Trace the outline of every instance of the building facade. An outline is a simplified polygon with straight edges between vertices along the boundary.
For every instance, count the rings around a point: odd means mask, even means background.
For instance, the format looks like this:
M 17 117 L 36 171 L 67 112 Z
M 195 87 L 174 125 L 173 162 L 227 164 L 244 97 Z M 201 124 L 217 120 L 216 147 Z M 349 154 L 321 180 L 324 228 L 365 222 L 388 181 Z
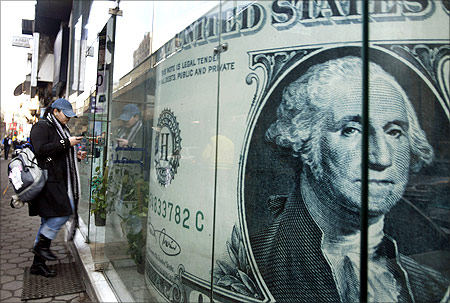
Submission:
M 42 107 L 63 96 L 73 103 L 79 117 L 70 123 L 72 132 L 85 136 L 79 148 L 88 150 L 88 159 L 80 164 L 83 193 L 79 208 L 82 236 L 90 243 L 97 267 L 108 279 L 120 301 L 151 302 L 309 302 L 398 301 L 427 302 L 448 299 L 450 241 L 449 167 L 450 142 L 449 109 L 450 35 L 450 8 L 447 1 L 430 0 L 404 1 L 215 1 L 195 2 L 194 9 L 167 2 L 60 1 L 59 11 L 51 14 L 62 18 L 49 18 L 50 1 L 37 1 L 34 37 L 39 37 L 38 73 L 50 55 L 53 59 L 53 81 L 31 80 L 31 92 L 37 92 Z

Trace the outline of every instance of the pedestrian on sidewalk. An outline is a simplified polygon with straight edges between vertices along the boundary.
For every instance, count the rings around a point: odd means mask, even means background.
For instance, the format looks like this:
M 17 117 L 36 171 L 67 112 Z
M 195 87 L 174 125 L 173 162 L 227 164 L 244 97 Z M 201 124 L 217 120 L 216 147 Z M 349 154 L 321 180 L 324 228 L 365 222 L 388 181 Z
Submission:
M 62 226 L 72 217 L 77 223 L 77 207 L 80 191 L 79 173 L 76 159 L 82 160 L 86 158 L 86 151 L 77 151 L 76 147 L 82 137 L 71 136 L 67 123 L 71 118 L 76 116 L 69 101 L 62 98 L 53 102 L 44 113 L 44 119 L 39 121 L 32 127 L 30 135 L 32 143 L 39 166 L 48 170 L 48 180 L 43 190 L 29 205 L 29 216 L 39 215 L 41 219 L 41 224 L 36 237 L 33 249 L 35 256 L 30 270 L 31 274 L 42 275 L 48 277 L 52 277 L 56 275 L 55 271 L 49 269 L 44 262 L 58 259 L 50 250 L 51 242 L 57 235 Z
M 2 143 L 4 147 L 4 156 L 5 160 L 8 160 L 9 150 L 10 152 L 10 147 L 12 143 L 11 137 L 10 139 L 8 135 L 6 135 L 2 142 Z

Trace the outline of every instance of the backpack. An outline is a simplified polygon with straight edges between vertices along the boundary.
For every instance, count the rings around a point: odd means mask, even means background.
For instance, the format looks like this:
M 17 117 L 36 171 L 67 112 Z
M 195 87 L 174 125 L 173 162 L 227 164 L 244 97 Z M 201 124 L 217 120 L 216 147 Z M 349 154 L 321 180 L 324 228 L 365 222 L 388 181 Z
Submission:
M 42 190 L 46 183 L 48 177 L 48 173 L 46 169 L 41 169 L 38 165 L 36 158 L 32 150 L 28 145 L 26 147 L 18 151 L 15 156 L 8 165 L 8 175 L 10 183 L 11 183 L 16 194 L 12 198 L 11 203 L 11 207 L 16 208 L 23 206 L 23 202 L 28 202 L 34 199 Z

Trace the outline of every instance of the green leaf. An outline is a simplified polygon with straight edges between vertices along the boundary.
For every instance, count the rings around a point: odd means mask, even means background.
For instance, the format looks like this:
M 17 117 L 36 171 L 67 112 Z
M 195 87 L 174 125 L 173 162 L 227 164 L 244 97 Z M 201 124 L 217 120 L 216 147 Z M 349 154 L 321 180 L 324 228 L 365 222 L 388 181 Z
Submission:
M 230 286 L 235 283 L 240 283 L 240 281 L 233 276 L 229 275 L 225 275 L 218 280 L 217 285 L 219 286 L 226 287 Z
M 239 270 L 238 269 L 238 274 L 240 277 L 242 281 L 247 288 L 251 293 L 255 293 L 256 291 L 256 287 L 253 281 L 248 276 L 248 275 L 243 272 Z
M 237 259 L 235 250 L 234 250 L 229 241 L 227 241 L 226 244 L 227 244 L 227 248 L 228 254 L 233 263 L 237 268 L 239 265 L 238 259 Z
M 219 266 L 217 269 L 217 266 L 214 270 L 214 271 L 213 275 L 216 280 L 218 280 L 224 276 L 224 275 L 223 271 L 222 271 Z
M 235 269 L 234 269 L 230 266 L 224 262 L 223 262 L 219 260 L 215 263 L 217 263 L 223 272 L 227 275 L 231 275 L 235 273 Z
M 247 265 L 247 260 L 245 250 L 242 242 L 241 241 L 239 248 L 238 258 L 239 262 L 239 268 L 244 269 L 244 271 Z
M 247 296 L 251 296 L 251 293 L 249 293 L 246 287 L 241 283 L 235 283 L 231 285 L 232 290 L 233 290 L 239 293 Z
M 237 230 L 236 225 L 233 226 L 232 237 L 232 244 L 233 248 L 237 251 L 239 248 L 239 236 Z

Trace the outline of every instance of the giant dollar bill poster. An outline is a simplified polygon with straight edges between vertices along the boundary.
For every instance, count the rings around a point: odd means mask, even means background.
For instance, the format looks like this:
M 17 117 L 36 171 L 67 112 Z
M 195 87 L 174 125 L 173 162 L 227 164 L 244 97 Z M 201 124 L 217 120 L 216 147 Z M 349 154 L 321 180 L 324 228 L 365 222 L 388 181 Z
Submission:
M 149 288 L 164 301 L 175 302 L 245 302 L 359 302 L 362 120 L 361 0 L 278 1 L 227 2 L 194 22 L 158 51 L 157 80 L 153 143 L 147 247 L 146 280 Z M 450 52 L 449 39 L 449 1 L 414 0 L 390 1 L 370 1 L 369 104 L 369 192 L 368 301 L 373 302 L 437 302 L 448 299 L 450 242 L 449 170 L 450 166 L 449 91 Z

